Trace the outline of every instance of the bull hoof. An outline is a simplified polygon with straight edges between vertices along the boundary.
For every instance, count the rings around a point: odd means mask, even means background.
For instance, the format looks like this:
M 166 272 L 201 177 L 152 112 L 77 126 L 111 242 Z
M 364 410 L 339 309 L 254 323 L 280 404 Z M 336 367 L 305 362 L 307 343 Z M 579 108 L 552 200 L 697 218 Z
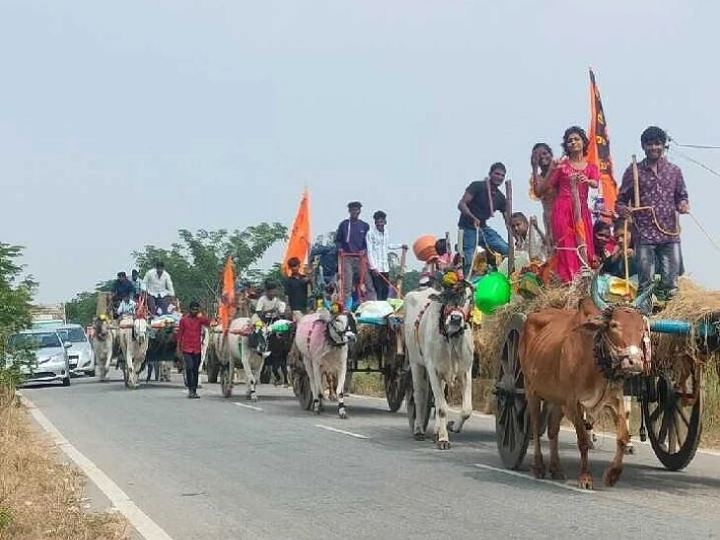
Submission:
M 588 474 L 581 474 L 578 478 L 578 486 L 580 489 L 593 490 L 594 488 L 593 478 L 592 478 L 591 474 L 587 473 Z
M 611 487 L 615 485 L 619 479 L 621 473 L 621 469 L 610 468 L 605 471 L 603 475 L 603 481 L 606 486 Z
M 426 438 L 426 434 L 418 431 L 413 434 L 414 439 L 417 441 L 424 441 Z
M 256 393 L 252 393 L 250 397 L 250 401 L 254 403 L 256 403 L 258 400 L 257 394 Z
M 540 465 L 532 465 L 531 468 L 533 475 L 536 479 L 544 479 L 546 475 L 546 470 L 545 466 L 542 464 Z
M 321 408 L 320 403 L 316 400 L 313 404 L 313 412 L 316 414 L 320 414 L 321 410 Z
M 563 470 L 559 466 L 555 467 L 551 466 L 550 469 L 551 478 L 554 480 L 565 480 L 566 476 Z
M 343 408 L 339 408 L 338 413 L 339 418 L 342 419 L 347 419 L 348 417 L 345 407 L 341 407 Z
M 625 448 L 625 454 L 630 455 L 634 455 L 635 453 L 635 449 L 632 443 L 631 442 L 627 444 Z
M 450 441 L 446 440 L 438 440 L 436 444 L 437 449 L 440 450 L 446 450 L 450 449 Z

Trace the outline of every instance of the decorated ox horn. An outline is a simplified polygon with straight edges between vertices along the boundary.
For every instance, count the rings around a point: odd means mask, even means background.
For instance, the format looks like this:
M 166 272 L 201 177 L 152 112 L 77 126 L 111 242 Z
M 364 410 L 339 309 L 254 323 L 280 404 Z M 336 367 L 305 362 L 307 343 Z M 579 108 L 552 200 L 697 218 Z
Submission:
M 609 306 L 609 305 L 601 296 L 599 292 L 598 283 L 598 279 L 599 275 L 595 275 L 592 279 L 591 284 L 591 297 L 596 305 L 601 311 L 605 311 Z

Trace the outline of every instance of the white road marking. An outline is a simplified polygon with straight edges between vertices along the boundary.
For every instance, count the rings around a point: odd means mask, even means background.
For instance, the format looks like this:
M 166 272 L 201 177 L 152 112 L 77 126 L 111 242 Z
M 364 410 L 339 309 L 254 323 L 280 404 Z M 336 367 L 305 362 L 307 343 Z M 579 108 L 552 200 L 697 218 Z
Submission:
M 320 424 L 316 424 L 315 427 L 342 434 L 350 436 L 355 438 L 362 439 L 369 439 L 369 437 L 364 435 L 358 434 L 351 432 L 339 429 L 333 427 Z
M 246 404 L 237 402 L 234 402 L 234 405 L 241 407 L 242 407 L 257 411 L 263 411 L 263 409 L 262 408 L 251 405 Z
M 531 481 L 544 483 L 543 484 L 586 494 L 591 493 L 597 493 L 596 491 L 583 489 L 561 482 L 535 478 L 532 476 L 514 471 L 495 467 L 483 464 L 474 464 L 475 467 L 516 477 Z
M 32 402 L 20 393 L 21 399 L 37 422 L 53 439 L 57 445 L 84 473 L 90 480 L 96 484 L 112 503 L 128 520 L 137 531 L 147 540 L 173 540 L 170 536 L 138 507 L 110 478 L 89 459 L 73 446 Z
M 720 457 L 720 450 L 707 449 L 703 448 L 698 448 L 697 453 L 715 457 Z M 352 398 L 357 398 L 382 402 L 386 402 L 385 398 L 355 394 L 351 394 Z M 495 422 L 495 416 L 477 411 L 473 411 L 472 416 Z M 613 433 L 604 433 L 606 432 L 595 431 L 595 435 L 599 438 L 615 439 L 616 435 Z M 633 433 L 632 440 L 633 444 L 640 444 L 646 446 L 650 446 L 649 440 L 644 442 L 640 441 L 636 433 Z M 573 427 L 565 426 L 561 426 L 560 430 L 567 433 L 575 434 L 575 430 Z M 449 406 L 448 411 L 459 414 L 461 409 L 450 408 Z

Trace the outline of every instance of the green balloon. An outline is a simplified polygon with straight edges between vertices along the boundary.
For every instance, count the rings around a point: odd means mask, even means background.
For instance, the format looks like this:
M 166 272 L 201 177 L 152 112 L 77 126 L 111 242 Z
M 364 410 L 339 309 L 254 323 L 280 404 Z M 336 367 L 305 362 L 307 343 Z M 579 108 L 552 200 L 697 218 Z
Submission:
M 484 314 L 492 314 L 499 307 L 506 304 L 510 301 L 511 293 L 511 284 L 507 276 L 499 272 L 495 271 L 482 277 L 475 285 L 475 293 L 474 298 L 476 307 Z

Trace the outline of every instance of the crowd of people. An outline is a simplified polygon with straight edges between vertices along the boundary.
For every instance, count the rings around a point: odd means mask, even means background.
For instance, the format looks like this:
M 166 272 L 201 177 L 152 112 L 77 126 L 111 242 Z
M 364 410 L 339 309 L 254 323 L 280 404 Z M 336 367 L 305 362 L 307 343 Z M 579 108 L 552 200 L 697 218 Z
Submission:
M 679 215 L 690 212 L 688 192 L 680 168 L 666 159 L 667 134 L 655 125 L 644 130 L 639 139 L 646 158 L 625 170 L 614 208 L 589 207 L 590 189 L 599 189 L 600 169 L 588 160 L 589 139 L 583 129 L 574 125 L 565 131 L 562 142 L 563 157 L 556 159 L 549 144 L 537 142 L 531 150 L 530 197 L 541 203 L 542 221 L 518 211 L 508 215 L 508 201 L 501 190 L 507 170 L 502 162 L 492 164 L 486 178 L 469 183 L 458 204 L 459 243 L 453 251 L 445 238 L 436 241 L 434 254 L 423 269 L 424 284 L 435 271 L 454 268 L 467 280 L 482 274 L 490 267 L 499 267 L 509 254 L 508 241 L 487 223 L 498 211 L 510 230 L 517 261 L 548 266 L 557 282 L 570 283 L 584 270 L 593 269 L 620 278 L 636 278 L 639 295 L 653 285 L 659 272 L 659 284 L 645 309 L 650 312 L 653 302 L 667 300 L 677 293 L 678 277 L 684 272 L 680 239 Z M 316 246 L 311 254 L 311 266 L 305 274 L 298 258 L 288 260 L 289 273 L 282 284 L 272 280 L 265 281 L 262 294 L 254 303 L 252 321 L 256 327 L 252 346 L 266 355 L 265 328 L 268 320 L 283 314 L 297 321 L 306 312 L 339 304 L 351 310 L 366 300 L 386 300 L 397 293 L 390 277 L 390 253 L 394 250 L 407 250 L 408 245 L 391 242 L 384 210 L 374 212 L 372 226 L 360 218 L 362 202 L 348 202 L 348 217 L 340 222 L 330 246 Z M 140 279 L 138 271 L 133 269 L 130 279 L 121 271 L 112 289 L 116 317 L 135 313 L 140 295 L 146 299 L 150 314 L 159 315 L 175 310 L 173 281 L 160 260 Z M 200 328 L 211 321 L 199 315 L 200 306 L 193 301 L 186 316 L 193 320 L 181 324 L 178 346 L 193 374 L 197 373 Z M 279 288 L 283 287 L 287 304 L 280 300 Z

